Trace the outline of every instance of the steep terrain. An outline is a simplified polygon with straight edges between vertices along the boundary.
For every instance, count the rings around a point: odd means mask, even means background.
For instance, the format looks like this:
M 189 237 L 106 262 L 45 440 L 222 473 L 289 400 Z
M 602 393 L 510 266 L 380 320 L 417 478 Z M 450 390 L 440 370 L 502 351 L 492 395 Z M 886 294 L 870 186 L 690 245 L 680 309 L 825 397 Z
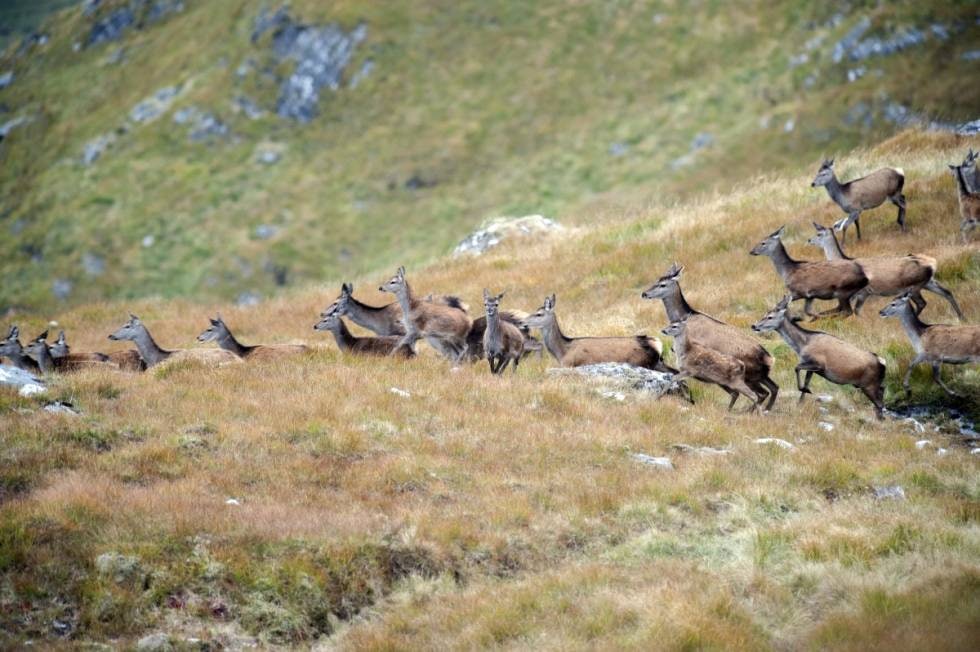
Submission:
M 976 5 L 968 1 L 943 3 L 677 2 L 516 3 L 506 0 L 290 2 L 288 10 L 257 0 L 95 0 L 66 8 L 8 47 L 0 69 L 0 315 L 12 308 L 44 309 L 102 299 L 154 296 L 253 301 L 286 287 L 437 258 L 482 220 L 492 215 L 539 213 L 574 224 L 732 186 L 771 170 L 810 168 L 824 155 L 875 142 L 911 122 L 959 125 L 980 115 L 980 86 L 963 81 L 975 77 L 978 36 Z M 6 9 L 8 16 L 59 4 L 17 3 Z

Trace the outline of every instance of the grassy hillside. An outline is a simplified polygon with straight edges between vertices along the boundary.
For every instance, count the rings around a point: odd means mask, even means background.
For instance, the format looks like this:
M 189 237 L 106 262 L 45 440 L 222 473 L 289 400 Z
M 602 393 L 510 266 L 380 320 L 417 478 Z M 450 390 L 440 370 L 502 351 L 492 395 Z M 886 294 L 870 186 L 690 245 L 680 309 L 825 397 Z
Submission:
M 971 649 L 980 634 L 980 489 L 977 458 L 947 431 L 919 433 L 901 418 L 876 421 L 858 391 L 813 381 L 832 401 L 798 404 L 791 374 L 796 358 L 780 339 L 766 339 L 783 393 L 770 416 L 727 414 L 721 391 L 694 384 L 697 405 L 630 395 L 622 402 L 603 398 L 587 383 L 545 373 L 550 363 L 533 360 L 514 376 L 490 377 L 484 365 L 451 370 L 427 349 L 414 361 L 350 359 L 309 328 L 336 292 L 334 282 L 325 287 L 287 292 L 252 308 L 157 300 L 93 303 L 56 315 L 79 350 L 116 346 L 104 340 L 134 310 L 164 346 L 189 346 L 217 309 L 246 342 L 308 341 L 322 346 L 306 359 L 208 369 L 190 364 L 140 375 L 91 371 L 53 380 L 53 395 L 74 401 L 83 416 L 48 415 L 32 400 L 0 393 L 0 644 L 108 641 L 124 646 L 151 632 L 164 632 L 183 645 L 273 644 L 382 650 L 490 647 L 501 649 Z M 641 300 L 639 293 L 675 260 L 687 266 L 682 285 L 692 305 L 744 328 L 763 314 L 783 293 L 769 262 L 746 254 L 758 240 L 785 222 L 790 252 L 809 259 L 810 219 L 827 224 L 839 215 L 821 190 L 809 188 L 810 169 L 760 178 L 735 191 L 668 207 L 601 210 L 571 234 L 542 242 L 510 242 L 481 257 L 408 268 L 418 291 L 456 292 L 475 305 L 483 287 L 506 290 L 505 307 L 533 309 L 552 291 L 563 326 L 570 334 L 655 334 L 666 322 L 661 305 Z M 955 192 L 946 165 L 980 140 L 910 130 L 876 147 L 840 155 L 838 165 L 845 176 L 888 163 L 906 169 L 910 234 L 897 232 L 892 207 L 866 213 L 860 255 L 917 251 L 937 257 L 941 279 L 957 296 L 970 322 L 980 321 L 980 252 L 958 240 Z M 819 326 L 879 353 L 888 361 L 888 405 L 904 405 L 895 388 L 913 352 L 897 323 L 878 318 L 879 298 L 858 318 L 822 321 Z M 979 411 L 980 375 L 976 366 L 946 371 L 950 385 L 973 399 L 950 401 L 931 384 L 925 367 L 914 374 L 914 402 Z M 356 295 L 380 301 L 374 288 L 391 270 L 381 269 L 356 280 Z M 676 469 L 660 471 L 632 460 L 634 452 L 671 456 Z M 952 322 L 950 307 L 930 298 L 926 320 Z M 875 500 L 872 487 L 902 486 L 904 500 Z M 679 452 L 675 443 L 730 449 L 720 456 Z M 20 322 L 26 334 L 42 329 L 47 318 L 35 314 Z M 761 436 L 789 440 L 793 450 L 753 442 Z
M 0 60 L 0 72 L 13 71 L 14 83 L 0 91 L 1 121 L 28 118 L 0 143 L 0 314 L 12 307 L 40 309 L 95 300 L 152 296 L 230 299 L 248 291 L 268 296 L 281 288 L 438 258 L 486 216 L 540 212 L 573 224 L 593 221 L 602 208 L 669 204 L 679 198 L 725 188 L 774 169 L 814 167 L 821 155 L 872 143 L 894 132 L 906 111 L 953 123 L 978 118 L 980 87 L 964 83 L 976 66 L 961 56 L 977 43 L 976 7 L 972 2 L 817 3 L 799 2 L 511 2 L 507 0 L 291 2 L 290 15 L 307 25 L 367 26 L 337 91 L 323 90 L 315 120 L 299 125 L 274 112 L 281 80 L 295 65 L 273 59 L 270 33 L 252 43 L 259 0 L 185 0 L 182 10 L 127 33 L 118 41 L 85 46 L 93 25 L 128 3 L 106 0 L 88 17 L 76 6 L 54 15 L 42 29 L 51 39 L 20 54 L 14 44 Z M 921 41 L 889 56 L 834 59 L 839 44 L 906 34 L 919 29 Z M 189 141 L 189 126 L 173 122 L 179 111 L 190 108 L 213 115 L 228 131 L 203 143 Z M 164 88 L 180 88 L 163 115 L 144 124 L 129 117 L 135 106 Z M 115 140 L 91 166 L 81 163 L 87 145 L 104 136 Z M 244 97 L 264 112 L 252 120 L 236 101 Z M 374 68 L 353 88 L 350 81 L 370 60 Z M 282 155 L 273 166 L 257 160 L 267 150 Z

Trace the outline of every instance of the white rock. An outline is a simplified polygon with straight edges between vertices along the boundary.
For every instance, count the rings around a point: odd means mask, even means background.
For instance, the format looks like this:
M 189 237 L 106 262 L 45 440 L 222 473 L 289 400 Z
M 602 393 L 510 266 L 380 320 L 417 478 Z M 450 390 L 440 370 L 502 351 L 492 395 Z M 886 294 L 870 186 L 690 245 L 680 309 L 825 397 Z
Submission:
M 818 402 L 824 403 L 828 403 L 833 402 L 834 399 L 832 395 L 828 394 L 820 394 L 815 397 Z
M 452 254 L 456 256 L 467 254 L 480 255 L 497 245 L 505 239 L 511 237 L 544 234 L 563 230 L 562 226 L 553 220 L 539 215 L 530 215 L 522 217 L 498 217 L 486 221 L 474 232 L 459 243 Z
M 920 440 L 915 443 L 916 450 L 922 450 L 927 447 L 932 445 L 931 440 Z
M 980 447 L 975 447 L 970 450 L 971 455 L 980 455 Z
M 889 486 L 877 486 L 873 487 L 874 497 L 879 500 L 891 499 L 904 500 L 906 496 L 902 487 L 897 485 L 893 485 Z
M 773 444 L 778 446 L 784 449 L 789 450 L 794 448 L 793 444 L 785 440 L 777 438 L 768 437 L 764 438 L 759 438 L 755 440 L 755 443 L 761 445 L 769 444 Z
M 621 402 L 625 401 L 625 394 L 620 392 L 612 391 L 600 391 L 599 393 L 602 397 Z
M 29 383 L 21 386 L 18 392 L 19 396 L 26 397 L 46 392 L 46 388 L 44 386 L 37 384 Z
M 937 456 L 944 456 L 948 454 L 949 453 L 948 449 L 944 448 L 938 448 L 936 452 Z
M 673 470 L 674 466 L 669 458 L 665 457 L 656 457 L 640 453 L 633 453 L 631 456 L 634 460 L 643 464 L 667 470 Z
M 391 393 L 404 398 L 410 398 L 411 394 L 407 391 L 396 387 L 391 387 L 390 390 Z
M 43 411 L 54 414 L 63 414 L 73 416 L 77 416 L 81 414 L 70 405 L 59 401 L 55 401 L 44 406 Z
M 726 455 L 732 452 L 730 449 L 723 449 L 704 446 L 697 447 L 684 444 L 673 444 L 672 447 L 676 450 L 685 453 L 705 455 Z
M 237 499 L 233 498 L 228 498 L 225 502 L 226 505 L 237 506 L 241 505 L 241 504 Z
M 822 421 L 818 423 L 818 427 L 825 431 L 830 432 L 834 430 L 835 425 L 829 422 Z

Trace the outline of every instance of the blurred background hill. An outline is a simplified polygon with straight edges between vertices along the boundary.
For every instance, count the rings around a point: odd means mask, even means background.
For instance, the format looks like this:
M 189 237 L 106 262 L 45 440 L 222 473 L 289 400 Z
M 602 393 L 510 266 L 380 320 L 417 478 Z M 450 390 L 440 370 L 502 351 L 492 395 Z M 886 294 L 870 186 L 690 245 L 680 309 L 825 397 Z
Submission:
M 980 46 L 977 4 L 970 2 L 594 2 L 477 0 L 372 2 L 295 0 L 287 5 L 251 0 L 90 0 L 2 3 L 0 22 L 5 45 L 0 68 L 0 315 L 12 308 L 43 309 L 95 300 L 152 296 L 253 301 L 281 289 L 442 256 L 484 219 L 498 215 L 539 213 L 571 225 L 725 190 L 762 173 L 815 169 L 820 157 L 871 144 L 912 123 L 956 130 L 980 115 L 980 85 L 975 82 Z

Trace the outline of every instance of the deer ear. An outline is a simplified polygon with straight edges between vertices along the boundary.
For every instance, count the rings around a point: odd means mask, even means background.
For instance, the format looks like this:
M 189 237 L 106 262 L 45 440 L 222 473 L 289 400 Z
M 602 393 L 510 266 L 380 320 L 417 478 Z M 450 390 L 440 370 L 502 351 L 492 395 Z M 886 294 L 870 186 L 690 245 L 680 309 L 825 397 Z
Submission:
M 788 308 L 792 300 L 792 296 L 790 294 L 786 294 L 777 305 L 777 308 L 782 309 Z
M 556 294 L 552 293 L 550 297 L 550 304 L 553 309 L 556 304 Z
M 483 291 L 483 297 L 485 301 L 489 299 L 490 298 L 490 294 L 486 288 L 484 288 Z
M 350 294 L 352 293 L 353 287 L 351 283 L 347 282 L 346 282 L 342 284 L 342 292 L 345 293 Z
M 496 300 L 498 301 L 502 299 L 504 297 L 505 293 L 506 292 L 501 292 L 500 294 L 496 296 Z
M 65 341 L 65 331 L 61 330 L 57 339 L 57 343 L 58 341 L 60 343 Z
M 405 268 L 404 266 L 400 266 L 397 271 L 397 275 L 400 277 L 404 277 L 405 273 Z
M 783 225 L 780 227 L 769 236 L 770 238 L 774 237 L 779 238 L 781 237 L 784 231 L 785 227 L 785 225 Z
M 138 322 L 140 321 L 138 317 L 132 313 L 129 314 L 131 322 Z
M 11 326 L 9 337 L 11 337 L 15 338 L 19 337 L 20 332 L 18 326 L 14 325 L 15 326 Z
M 49 332 L 47 329 L 41 333 L 36 339 L 39 340 L 45 340 L 48 338 Z
M 832 158 L 828 160 L 827 165 L 829 167 L 833 167 L 835 160 L 836 159 Z
M 824 227 L 818 223 L 812 220 L 812 224 L 817 232 L 824 230 Z

